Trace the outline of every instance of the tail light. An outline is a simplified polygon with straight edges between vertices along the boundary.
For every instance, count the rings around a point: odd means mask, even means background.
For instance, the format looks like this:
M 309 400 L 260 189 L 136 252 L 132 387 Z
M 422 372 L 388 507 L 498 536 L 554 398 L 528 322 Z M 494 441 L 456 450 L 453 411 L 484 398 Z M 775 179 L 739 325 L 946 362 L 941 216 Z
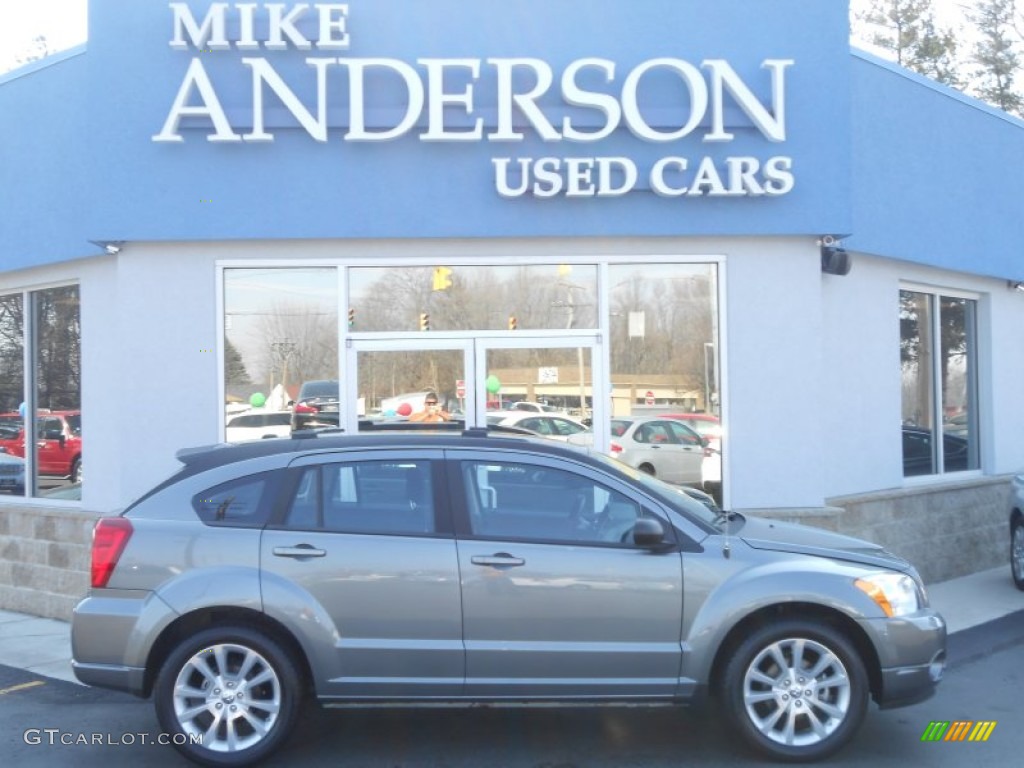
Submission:
M 294 412 L 299 413 L 318 413 L 320 409 L 316 406 L 303 403 L 297 403 L 294 407 Z
M 105 588 L 127 543 L 133 532 L 132 524 L 127 518 L 119 517 L 98 519 L 93 532 L 91 575 L 91 584 L 93 588 Z
M 613 454 L 617 454 L 623 452 L 623 447 L 619 444 L 611 441 L 610 446 L 610 452 Z

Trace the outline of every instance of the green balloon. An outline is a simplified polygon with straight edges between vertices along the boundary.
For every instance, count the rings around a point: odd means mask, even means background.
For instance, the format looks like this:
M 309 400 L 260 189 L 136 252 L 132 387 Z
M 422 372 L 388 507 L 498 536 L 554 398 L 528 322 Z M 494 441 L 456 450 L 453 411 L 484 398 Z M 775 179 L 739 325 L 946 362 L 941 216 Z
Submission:
M 486 380 L 486 388 L 489 393 L 496 394 L 501 388 L 501 384 L 498 378 L 494 375 L 489 375 Z
M 261 392 L 256 392 L 250 396 L 249 402 L 252 407 L 256 408 L 260 408 L 264 406 L 266 402 L 266 398 Z

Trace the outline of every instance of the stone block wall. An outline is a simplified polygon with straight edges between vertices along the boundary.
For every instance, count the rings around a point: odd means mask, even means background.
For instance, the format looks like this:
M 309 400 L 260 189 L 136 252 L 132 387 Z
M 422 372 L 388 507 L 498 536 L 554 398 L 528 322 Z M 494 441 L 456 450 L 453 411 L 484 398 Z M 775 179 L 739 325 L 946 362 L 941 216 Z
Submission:
M 812 525 L 872 541 L 905 558 L 917 567 L 926 583 L 935 583 L 1008 564 L 1008 510 L 1011 476 L 980 478 L 938 485 L 911 487 L 828 499 L 826 508 L 780 510 L 743 510 L 752 514 Z
M 88 592 L 90 580 L 92 528 L 98 515 L 70 509 L 3 505 L 0 509 L 0 609 L 14 611 L 42 617 L 70 620 L 74 605 Z

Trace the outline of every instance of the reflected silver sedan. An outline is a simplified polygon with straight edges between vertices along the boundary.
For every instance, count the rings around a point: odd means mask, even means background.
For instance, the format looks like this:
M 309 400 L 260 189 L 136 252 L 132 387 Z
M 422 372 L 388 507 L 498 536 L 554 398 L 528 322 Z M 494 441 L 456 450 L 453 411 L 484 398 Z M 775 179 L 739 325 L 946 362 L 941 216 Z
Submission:
M 670 483 L 703 486 L 703 465 L 706 441 L 691 428 L 672 418 L 622 418 L 612 420 L 610 452 L 612 456 L 632 467 Z

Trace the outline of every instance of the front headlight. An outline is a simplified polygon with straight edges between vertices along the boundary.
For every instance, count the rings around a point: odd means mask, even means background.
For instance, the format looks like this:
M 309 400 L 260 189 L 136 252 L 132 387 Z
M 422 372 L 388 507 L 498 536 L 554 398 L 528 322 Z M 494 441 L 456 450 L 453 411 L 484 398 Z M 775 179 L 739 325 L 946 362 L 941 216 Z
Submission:
M 856 579 L 854 584 L 872 599 L 888 617 L 907 615 L 918 610 L 920 606 L 917 587 L 913 579 L 909 575 L 893 572 L 873 574 Z

